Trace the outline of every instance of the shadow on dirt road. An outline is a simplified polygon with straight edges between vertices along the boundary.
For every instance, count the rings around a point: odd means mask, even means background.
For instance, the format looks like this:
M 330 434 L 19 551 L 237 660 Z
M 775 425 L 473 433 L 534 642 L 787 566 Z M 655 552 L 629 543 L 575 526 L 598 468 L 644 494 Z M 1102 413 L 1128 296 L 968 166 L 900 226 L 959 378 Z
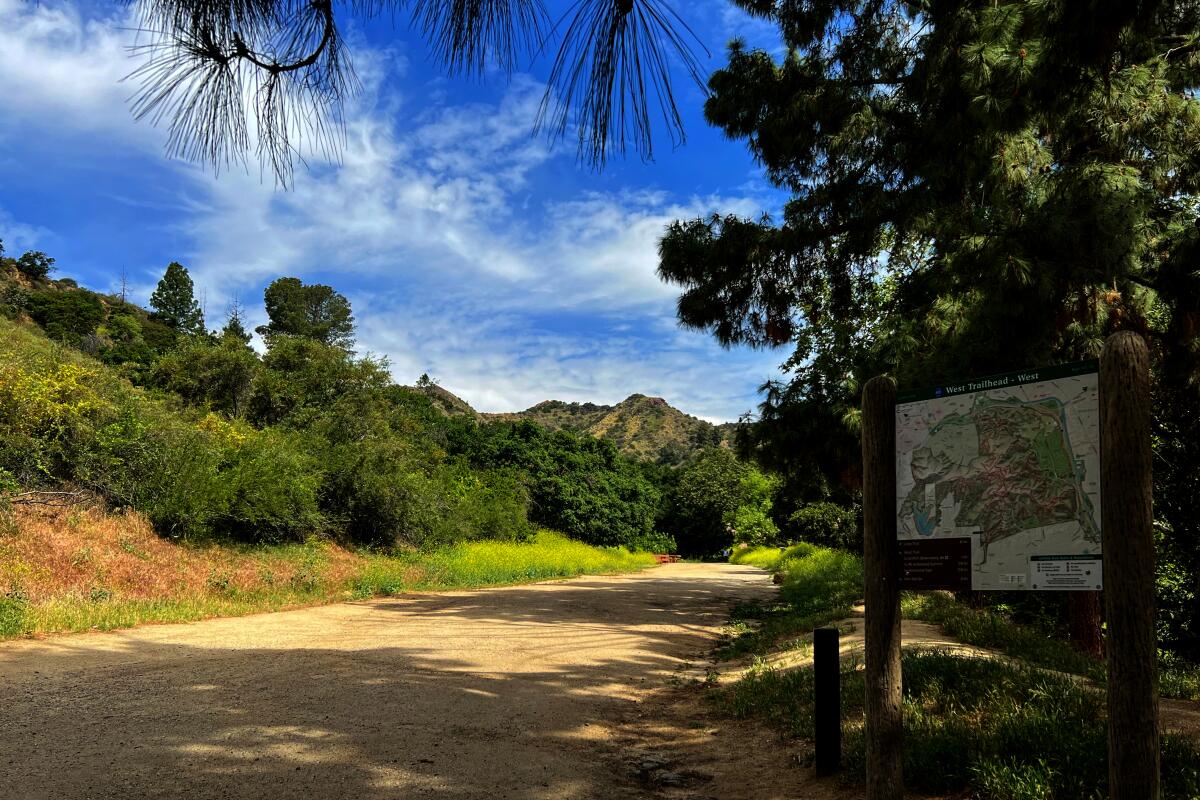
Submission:
M 745 566 L 676 564 L 633 576 L 588 578 L 549 584 L 352 603 L 267 615 L 1 644 L 0 662 L 0 796 L 7 798 L 547 798 L 620 798 L 645 796 L 650 790 L 637 778 L 628 727 L 637 725 L 651 691 L 662 688 L 685 662 L 708 651 L 732 604 L 773 592 L 767 575 Z

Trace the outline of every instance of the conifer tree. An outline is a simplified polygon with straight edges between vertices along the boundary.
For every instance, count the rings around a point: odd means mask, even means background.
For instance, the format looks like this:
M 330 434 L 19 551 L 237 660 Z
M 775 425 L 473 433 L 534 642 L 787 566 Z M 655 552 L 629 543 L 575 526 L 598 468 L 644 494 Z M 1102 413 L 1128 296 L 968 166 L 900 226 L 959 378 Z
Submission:
M 272 337 L 282 335 L 312 339 L 327 345 L 349 348 L 353 344 L 354 322 L 350 304 L 346 297 L 329 286 L 320 284 L 304 284 L 296 277 L 283 277 L 272 282 L 263 293 L 269 324 L 258 327 L 257 332 L 270 342 Z
M 247 331 L 242 322 L 239 306 L 235 301 L 229 313 L 226 324 L 221 332 L 221 336 L 241 342 L 243 344 L 248 345 L 252 337 L 249 331 Z
M 1097 355 L 1107 333 L 1131 327 L 1149 337 L 1155 357 L 1158 427 L 1180 443 L 1200 436 L 1193 409 L 1200 406 L 1200 237 L 1200 171 L 1196 157 L 1200 134 L 1200 7 L 1191 2 L 1065 3 L 1024 0 L 949 3 L 735 0 L 740 7 L 777 23 L 786 46 L 783 57 L 733 43 L 727 66 L 712 75 L 705 116 L 732 138 L 744 140 L 775 186 L 791 195 L 777 219 L 719 215 L 674 223 L 660 245 L 660 275 L 684 288 L 677 309 L 682 323 L 712 332 L 721 342 L 791 347 L 791 382 L 773 387 L 746 446 L 788 463 L 799 453 L 841 454 L 846 463 L 826 465 L 825 474 L 854 480 L 855 447 L 849 446 L 862 380 L 886 372 L 910 386 Z M 1156 463 L 1157 504 L 1179 552 L 1200 553 L 1200 529 L 1181 494 L 1200 467 L 1200 451 L 1193 447 L 1187 462 Z M 1200 555 L 1186 565 L 1192 586 L 1200 586 Z M 1181 617 L 1200 630 L 1200 612 L 1195 605 Z
M 177 262 L 171 262 L 150 298 L 150 305 L 164 322 L 179 332 L 193 335 L 203 333 L 205 329 L 202 311 L 194 296 L 194 286 L 186 268 Z

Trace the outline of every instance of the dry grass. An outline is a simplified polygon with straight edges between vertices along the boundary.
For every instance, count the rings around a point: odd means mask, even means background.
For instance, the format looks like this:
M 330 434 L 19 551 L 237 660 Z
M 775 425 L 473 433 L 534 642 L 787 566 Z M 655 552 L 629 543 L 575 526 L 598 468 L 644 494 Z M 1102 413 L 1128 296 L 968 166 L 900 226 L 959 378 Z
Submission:
M 131 512 L 108 514 L 96 507 L 72 509 L 15 509 L 7 535 L 0 538 L 0 589 L 21 592 L 33 606 L 57 600 L 90 599 L 100 594 L 126 600 L 162 600 L 218 589 L 233 593 L 249 593 L 296 581 L 300 573 L 318 561 L 324 580 L 342 584 L 358 571 L 362 557 L 325 543 L 261 548 L 242 548 L 216 545 L 182 546 L 159 537 L 141 515 Z
M 127 627 L 146 622 L 174 622 L 283 609 L 422 588 L 493 585 L 589 573 L 629 571 L 652 564 L 652 556 L 589 547 L 546 532 L 527 545 L 484 542 L 463 544 L 441 551 L 394 556 L 354 552 L 317 538 L 302 544 L 267 546 L 177 544 L 159 537 L 142 516 L 134 512 L 106 513 L 99 507 L 66 509 L 19 507 L 7 513 L 0 526 L 0 638 L 78 630 Z

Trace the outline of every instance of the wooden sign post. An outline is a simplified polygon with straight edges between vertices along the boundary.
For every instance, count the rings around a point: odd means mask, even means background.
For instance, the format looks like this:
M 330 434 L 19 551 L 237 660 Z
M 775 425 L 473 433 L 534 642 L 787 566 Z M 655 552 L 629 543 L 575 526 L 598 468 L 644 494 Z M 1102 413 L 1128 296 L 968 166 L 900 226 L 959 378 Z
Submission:
M 1149 354 L 1144 340 L 1134 332 L 1120 332 L 1107 339 L 1100 364 L 1102 521 L 1107 625 L 1109 797 L 1113 800 L 1159 800 L 1159 747 L 1155 612 L 1154 545 L 1152 523 L 1151 404 L 1149 390 Z
M 865 715 L 867 800 L 899 800 L 903 795 L 903 734 L 901 696 L 901 630 L 896 502 L 895 431 L 896 384 L 891 378 L 875 377 L 864 386 L 862 415 L 864 561 L 865 583 Z
M 1098 413 L 1099 445 L 1090 451 L 1092 459 L 1099 452 L 1099 498 L 1101 523 L 1098 534 L 1091 520 L 1091 504 L 1082 488 L 1077 497 L 1084 543 L 1080 550 L 1030 554 L 1028 574 L 1001 575 L 1020 589 L 1090 591 L 1101 589 L 1101 558 L 1107 622 L 1109 797 L 1113 800 L 1160 800 L 1160 788 L 1151 445 L 1151 410 L 1148 349 L 1142 337 L 1128 330 L 1109 337 L 1104 346 L 1097 383 L 1090 383 L 1092 426 Z M 973 542 L 962 536 L 935 537 L 936 515 L 921 504 L 922 496 L 909 494 L 900 508 L 921 535 L 898 542 L 897 451 L 897 415 L 912 420 L 911 402 L 897 409 L 897 390 L 891 378 L 877 377 L 865 384 L 862 401 L 863 505 L 866 614 L 866 800 L 898 800 L 903 794 L 899 588 L 1007 588 L 1002 583 L 977 586 L 971 570 Z M 1033 402 L 1044 402 L 1050 379 L 1076 381 L 1075 397 L 1089 399 L 1086 375 L 1096 376 L 1093 361 L 963 382 L 936 389 L 918 402 L 1021 386 L 1041 386 Z M 1067 437 L 1065 413 L 1061 412 L 1066 456 L 1075 457 Z M 1079 425 L 1089 412 L 1081 401 Z M 1030 404 L 1009 400 L 1010 407 L 1023 408 Z M 1063 405 L 1051 395 L 1049 408 Z M 911 446 L 911 431 L 901 436 Z M 900 573 L 903 554 L 908 572 Z M 1086 543 L 1100 544 L 1098 553 Z

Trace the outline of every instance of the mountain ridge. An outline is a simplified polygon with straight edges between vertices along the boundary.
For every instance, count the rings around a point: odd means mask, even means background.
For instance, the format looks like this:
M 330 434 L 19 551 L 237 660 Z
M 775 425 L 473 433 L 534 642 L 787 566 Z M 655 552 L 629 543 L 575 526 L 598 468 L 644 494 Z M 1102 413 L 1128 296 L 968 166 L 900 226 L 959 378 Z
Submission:
M 522 411 L 504 412 L 478 412 L 461 398 L 437 384 L 425 383 L 412 388 L 424 392 L 441 412 L 451 415 L 467 414 L 480 421 L 518 422 L 527 420 L 551 430 L 569 430 L 613 441 L 619 452 L 637 459 L 667 464 L 680 463 L 699 450 L 714 446 L 728 447 L 732 444 L 736 423 L 713 424 L 680 410 L 661 397 L 634 393 L 614 405 L 546 399 Z

